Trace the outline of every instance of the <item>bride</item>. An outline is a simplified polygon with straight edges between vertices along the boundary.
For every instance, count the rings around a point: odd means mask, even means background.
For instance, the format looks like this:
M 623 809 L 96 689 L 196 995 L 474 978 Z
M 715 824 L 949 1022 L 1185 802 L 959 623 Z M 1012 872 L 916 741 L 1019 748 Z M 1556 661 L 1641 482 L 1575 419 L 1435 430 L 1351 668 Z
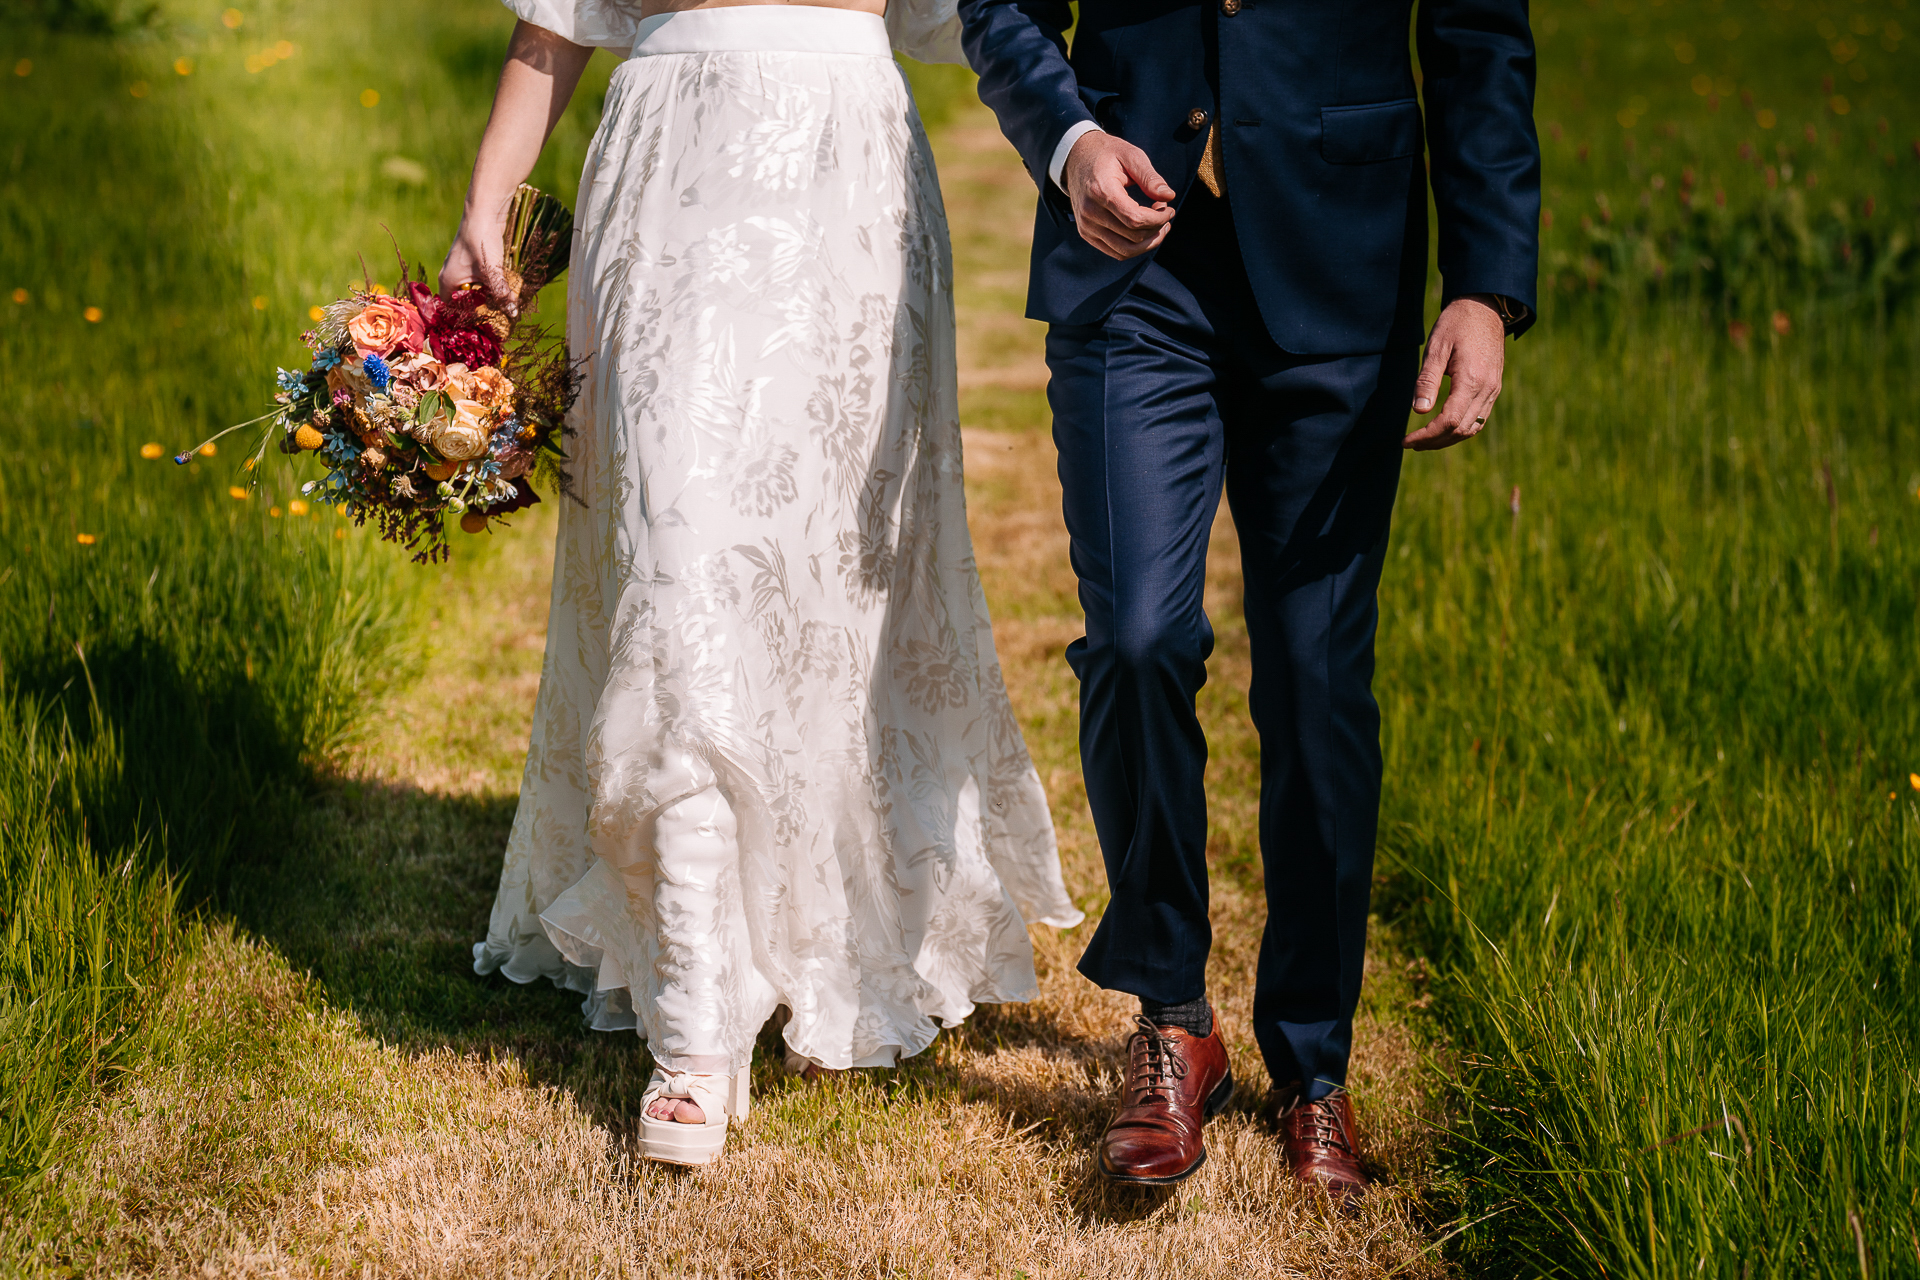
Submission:
M 653 1159 L 702 1164 L 721 1152 L 729 1119 L 746 1115 L 751 1054 L 759 1028 L 782 1010 L 787 1066 L 809 1072 L 895 1064 L 983 1003 L 1031 999 L 1036 985 L 1026 922 L 1070 926 L 1081 918 L 1063 889 L 1047 806 L 1007 700 L 967 530 L 962 484 L 948 234 L 931 153 L 893 53 L 961 62 L 953 0 L 854 1 L 813 5 L 507 0 L 519 17 L 441 288 L 482 281 L 500 261 L 505 212 L 597 46 L 622 52 L 581 180 L 568 292 L 568 338 L 587 369 L 568 444 L 574 500 L 562 500 L 546 654 L 521 796 L 486 942 L 475 945 L 475 969 L 578 989 L 596 1029 L 638 1028 L 657 1063 L 641 1115 L 643 1151 Z

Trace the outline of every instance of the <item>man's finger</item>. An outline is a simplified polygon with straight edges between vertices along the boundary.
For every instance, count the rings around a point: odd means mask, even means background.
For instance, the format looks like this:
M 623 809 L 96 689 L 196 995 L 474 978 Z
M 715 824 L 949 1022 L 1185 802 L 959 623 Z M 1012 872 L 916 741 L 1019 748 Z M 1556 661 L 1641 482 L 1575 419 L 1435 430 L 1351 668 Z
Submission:
M 1138 204 L 1127 192 L 1118 179 L 1097 183 L 1090 194 L 1089 206 L 1099 208 L 1119 229 L 1142 229 L 1156 227 L 1170 220 L 1174 214 L 1172 208 L 1154 208 Z
M 1140 190 L 1150 201 L 1172 201 L 1177 194 L 1155 170 L 1145 152 L 1135 147 L 1129 147 L 1120 151 L 1118 157 L 1122 168 L 1130 182 Z
M 1113 238 L 1138 243 L 1150 240 L 1167 226 L 1164 222 L 1140 226 L 1132 225 L 1115 218 L 1111 212 L 1097 206 L 1090 206 L 1082 217 L 1082 221 L 1093 228 Z
M 1416 412 L 1429 413 L 1434 407 L 1451 352 L 1452 344 L 1442 335 L 1436 334 L 1429 344 L 1424 362 L 1416 381 L 1413 407 Z
M 1084 238 L 1102 252 L 1115 259 L 1125 261 L 1150 251 L 1157 247 L 1165 237 L 1169 228 L 1162 227 L 1150 240 L 1142 242 L 1116 236 L 1111 233 L 1092 229 L 1083 229 L 1082 233 Z

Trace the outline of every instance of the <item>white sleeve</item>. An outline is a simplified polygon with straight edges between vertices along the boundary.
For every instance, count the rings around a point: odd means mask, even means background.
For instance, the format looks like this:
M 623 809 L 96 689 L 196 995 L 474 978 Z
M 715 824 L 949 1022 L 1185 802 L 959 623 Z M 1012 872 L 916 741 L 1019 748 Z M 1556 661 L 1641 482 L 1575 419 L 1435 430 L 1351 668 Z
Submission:
M 624 56 L 635 42 L 640 21 L 640 0 L 504 0 L 505 5 L 522 20 L 578 45 L 614 49 Z
M 1056 148 L 1049 164 L 1048 173 L 1050 180 L 1064 192 L 1063 172 L 1065 163 L 1075 143 L 1086 134 L 1092 132 L 1104 132 L 1098 125 L 1090 121 L 1081 121 L 1069 127 Z
M 890 0 L 886 6 L 885 19 L 891 45 L 898 52 L 921 62 L 967 64 L 961 44 L 961 25 L 957 10 L 957 0 Z

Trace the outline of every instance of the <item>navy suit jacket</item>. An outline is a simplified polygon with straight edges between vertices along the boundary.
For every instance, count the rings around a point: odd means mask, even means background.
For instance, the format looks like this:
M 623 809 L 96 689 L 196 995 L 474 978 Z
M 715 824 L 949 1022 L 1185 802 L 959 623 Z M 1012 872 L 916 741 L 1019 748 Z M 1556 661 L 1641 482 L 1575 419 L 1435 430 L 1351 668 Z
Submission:
M 1081 0 L 1070 55 L 1063 35 L 1074 20 L 1068 0 L 958 0 L 966 54 L 980 77 L 979 90 L 1040 187 L 1027 315 L 1051 323 L 1101 322 L 1147 260 L 1113 261 L 1079 237 L 1068 201 L 1046 176 L 1054 150 L 1069 127 L 1086 119 L 1142 148 L 1183 202 L 1193 187 L 1209 127 L 1220 128 L 1224 177 L 1247 272 L 1271 337 L 1288 352 L 1305 355 L 1370 353 L 1420 335 L 1428 243 L 1426 191 L 1429 167 L 1439 222 L 1439 262 L 1447 298 L 1484 291 L 1534 307 L 1541 165 L 1532 112 L 1535 63 L 1526 0 L 1420 0 L 1416 36 L 1423 79 L 1417 93 L 1407 30 L 1414 0 Z

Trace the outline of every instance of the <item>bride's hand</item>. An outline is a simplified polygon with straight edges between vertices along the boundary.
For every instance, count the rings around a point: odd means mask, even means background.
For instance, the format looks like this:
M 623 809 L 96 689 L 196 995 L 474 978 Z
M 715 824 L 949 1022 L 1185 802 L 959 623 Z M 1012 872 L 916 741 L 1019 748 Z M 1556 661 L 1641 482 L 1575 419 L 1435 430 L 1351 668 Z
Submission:
M 463 220 L 439 274 L 439 289 L 443 298 L 448 298 L 462 285 L 475 282 L 486 283 L 489 268 L 497 272 L 504 258 L 504 229 L 497 227 L 480 229 Z

